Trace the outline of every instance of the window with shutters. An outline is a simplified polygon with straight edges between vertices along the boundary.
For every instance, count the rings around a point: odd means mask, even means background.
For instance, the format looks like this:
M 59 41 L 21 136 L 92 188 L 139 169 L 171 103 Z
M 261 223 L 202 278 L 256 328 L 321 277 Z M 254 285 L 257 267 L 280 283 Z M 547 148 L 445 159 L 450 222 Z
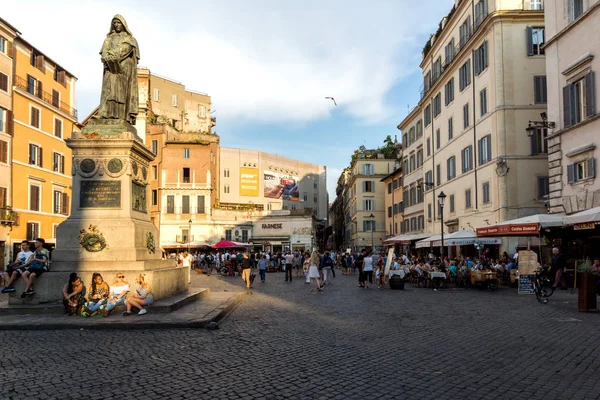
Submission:
M 0 162 L 3 163 L 8 163 L 8 142 L 3 140 L 0 140 Z
M 484 116 L 487 112 L 487 90 L 485 87 L 484 89 L 480 91 L 480 116 Z
M 34 165 L 40 167 L 42 167 L 43 163 L 43 159 L 42 158 L 43 152 L 41 147 L 35 144 L 30 143 L 29 146 L 29 163 L 30 165 Z
M 0 107 L 0 132 L 7 133 L 8 133 L 8 123 L 7 118 L 8 120 L 8 110 L 4 109 L 5 108 Z
M 5 187 L 0 187 L 0 208 L 4 208 L 8 206 L 7 199 L 8 201 L 8 189 Z
M 368 232 L 375 231 L 375 221 L 369 219 L 367 220 L 363 220 L 363 232 Z
M 160 102 L 160 89 L 158 88 L 153 88 L 153 101 L 158 102 Z
M 422 182 L 417 185 L 417 203 L 423 203 L 424 201 L 424 192 Z
M 583 78 L 563 87 L 563 103 L 564 127 L 566 128 L 581 122 L 596 115 L 596 105 L 595 96 L 596 96 L 594 83 L 595 79 L 593 71 L 587 74 Z
M 173 94 L 172 97 L 172 106 L 174 107 L 178 107 L 179 105 L 179 98 L 177 94 Z
M 248 233 L 249 233 L 248 230 L 244 230 L 240 231 L 242 232 L 242 241 L 243 243 L 247 243 L 248 241 L 249 236 Z
M 232 239 L 232 231 L 231 229 L 227 229 L 226 231 L 225 229 L 225 239 L 231 241 Z
M 490 199 L 490 183 L 488 182 L 484 182 L 482 185 L 482 200 L 483 204 L 489 204 L 491 200 Z
M 433 173 L 430 169 L 430 171 L 427 171 L 425 175 L 425 183 L 426 187 L 429 187 L 433 185 Z
M 29 75 L 27 75 L 27 92 L 35 96 L 37 92 L 37 87 L 38 87 L 37 83 L 38 81 L 33 77 Z
M 485 19 L 488 14 L 488 9 L 487 0 L 479 0 L 475 5 L 474 9 L 475 13 L 474 29 L 476 30 L 481 24 Z
M 466 189 L 465 192 L 465 207 L 466 209 L 470 209 L 472 207 L 471 198 L 471 189 Z
M 30 125 L 36 128 L 40 129 L 40 116 L 41 112 L 40 109 L 36 108 L 37 107 L 30 106 Z
M 545 42 L 545 33 L 544 27 L 526 27 L 527 52 L 529 56 L 544 55 L 545 53 L 543 46 Z
M 405 174 L 409 174 L 411 171 L 409 169 L 409 160 L 407 156 L 403 161 L 403 170 Z
M 181 213 L 184 214 L 190 214 L 190 196 L 186 195 L 182 195 L 182 209 Z
M 393 214 L 394 215 L 395 215 L 399 212 L 398 209 L 398 204 L 393 204 L 392 208 L 391 206 Z
M 6 54 L 8 49 L 6 48 L 8 47 L 7 44 L 8 42 L 4 37 L 0 36 L 0 52 L 1 52 Z
M 53 171 L 56 172 L 63 173 L 64 175 L 64 157 L 61 153 L 53 152 Z
M 546 76 L 534 76 L 534 104 L 547 104 L 547 81 Z
M 413 143 L 414 143 L 416 139 L 415 128 L 416 127 L 411 127 L 409 131 L 409 146 Z
M 473 149 L 472 145 L 465 147 L 461 152 L 461 156 L 462 172 L 464 173 L 470 171 L 473 167 Z
M 427 152 L 427 153 L 428 158 L 431 154 L 431 145 L 430 138 L 427 138 L 426 144 Z
M 441 112 L 441 93 L 439 93 L 434 97 L 433 102 L 433 109 L 434 117 L 437 117 Z
M 374 175 L 374 165 L 372 164 L 363 164 L 362 169 L 362 174 L 367 176 L 371 176 Z
M 453 119 L 452 117 L 448 119 L 448 140 L 450 141 L 453 137 Z
M 62 196 L 62 192 L 54 190 L 53 195 L 53 210 L 54 214 L 60 214 L 61 212 Z
M 436 167 L 436 184 L 437 186 L 441 185 L 441 164 L 437 164 Z
M 540 200 L 544 200 L 548 198 L 549 194 L 549 177 L 545 176 L 540 176 L 538 177 L 537 178 L 537 199 Z
M 436 132 L 436 149 L 440 149 L 441 145 L 441 133 L 440 129 L 437 129 Z
M 374 182 L 372 181 L 363 181 L 363 192 L 369 192 L 367 193 L 374 192 Z
M 449 64 L 453 61 L 455 54 L 455 45 L 454 38 L 452 38 L 449 43 L 445 46 L 445 56 L 444 65 L 448 65 Z
M 488 66 L 488 42 L 484 41 L 482 45 L 478 48 L 474 50 L 474 75 L 480 75 Z
M 572 22 L 579 18 L 583 13 L 584 11 L 584 0 L 568 0 L 569 2 L 569 21 Z
M 422 137 L 423 135 L 423 129 L 422 122 L 423 121 L 419 120 L 416 125 L 416 135 L 417 139 Z
M 152 168 L 152 174 L 153 180 L 157 180 L 158 178 L 158 167 L 155 165 L 153 165 Z
M 391 218 L 393 216 L 392 211 L 392 206 L 388 206 L 388 217 Z
M 540 154 L 544 154 L 548 153 L 547 144 L 547 128 L 538 127 L 530 138 L 531 142 L 531 154 L 533 155 Z
M 204 105 L 199 105 L 198 108 L 198 114 L 199 118 L 206 118 L 206 106 Z
M 419 149 L 416 154 L 416 167 L 418 168 L 422 167 L 423 163 L 423 150 L 421 149 Z
M 27 225 L 27 240 L 30 241 L 34 241 L 40 236 L 39 231 L 40 233 L 40 224 L 37 222 L 28 222 Z
M 441 56 L 439 56 L 437 60 L 434 62 L 432 67 L 433 73 L 433 78 L 432 78 L 434 82 L 438 79 L 442 72 L 442 63 Z
M 206 213 L 205 208 L 205 196 L 197 196 L 197 213 L 200 214 L 204 214 Z
M 363 210 L 366 211 L 374 211 L 375 209 L 375 200 L 364 200 L 363 203 Z
M 62 138 L 63 134 L 63 125 L 62 120 L 55 118 L 54 119 L 54 136 L 60 138 Z
M 471 83 L 471 62 L 469 58 L 460 68 L 459 71 L 459 88 L 461 92 Z
M 158 153 L 158 140 L 152 140 L 152 150 L 153 154 L 157 155 Z
M 154 188 L 151 192 L 151 205 L 154 206 L 158 205 L 158 191 L 155 189 Z
M 455 211 L 455 199 L 454 194 L 451 194 L 449 197 L 449 209 L 450 213 L 454 213 Z
M 427 217 L 428 221 L 431 221 L 432 219 L 432 205 L 430 202 L 427 206 Z
M 393 184 L 392 182 L 388 183 L 387 187 L 388 189 L 388 194 L 391 194 L 393 189 L 392 189 L 396 181 L 393 181 Z
M 492 152 L 491 135 L 487 135 L 478 141 L 478 145 L 479 165 L 487 164 L 486 163 L 492 160 Z
M 595 158 L 590 158 L 567 166 L 568 183 L 575 183 L 583 180 L 590 179 L 595 177 Z
M 53 89 L 52 92 L 52 98 L 51 103 L 54 107 L 59 108 L 60 102 L 60 93 L 57 91 Z
M 543 0 L 529 0 L 529 10 L 543 10 Z
M 184 167 L 182 173 L 182 182 L 185 183 L 190 183 L 191 181 L 191 175 L 190 168 Z
M 468 128 L 470 123 L 469 116 L 469 105 L 467 102 L 463 107 L 463 128 L 466 129 Z
M 454 78 L 451 78 L 446 84 L 444 89 L 445 95 L 445 105 L 448 106 L 454 99 Z
M 416 158 L 414 154 L 410 156 L 409 163 L 410 167 L 410 171 L 414 171 L 416 168 Z
M 41 187 L 38 185 L 34 184 L 30 184 L 29 189 L 29 210 L 34 211 L 40 211 L 40 203 Z
M 431 122 L 431 105 L 427 105 L 424 111 L 424 121 L 426 128 Z
M 185 159 L 189 159 L 190 157 L 190 149 L 188 148 L 184 148 L 183 151 L 183 158 Z
M 230 186 L 229 184 L 225 184 L 223 190 L 223 191 L 225 194 L 229 194 L 230 192 Z
M 423 79 L 423 83 L 424 93 L 426 93 L 429 91 L 431 84 L 432 81 L 431 76 L 431 71 L 429 71 L 424 75 Z
M 453 179 L 456 175 L 456 160 L 455 156 L 453 156 L 447 159 L 447 179 L 449 180 Z
M 167 209 L 166 213 L 169 214 L 174 214 L 175 212 L 175 196 L 173 195 L 167 195 Z
M 403 147 L 405 150 L 408 146 L 409 148 L 408 139 L 408 135 L 409 134 L 405 133 L 403 135 Z
M 8 92 L 8 76 L 2 73 L 0 73 L 0 89 L 1 91 Z
M 459 34 L 460 38 L 459 41 L 459 45 L 461 49 L 466 45 L 471 36 L 471 18 L 469 15 L 468 18 L 460 25 L 459 30 Z

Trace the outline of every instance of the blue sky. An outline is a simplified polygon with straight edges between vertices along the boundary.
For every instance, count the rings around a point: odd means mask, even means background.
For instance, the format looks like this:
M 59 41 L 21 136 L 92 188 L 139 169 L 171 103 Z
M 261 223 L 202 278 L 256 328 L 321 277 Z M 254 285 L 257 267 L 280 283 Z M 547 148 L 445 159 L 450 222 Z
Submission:
M 367 2 L 348 0 L 306 0 L 302 2 L 287 0 L 160 1 L 22 0 L 3 0 L 2 17 L 22 32 L 23 37 L 77 76 L 77 106 L 81 120 L 98 104 L 101 79 L 101 66 L 98 53 L 113 15 L 122 13 L 139 44 L 141 52 L 140 66 L 148 67 L 152 72 L 184 83 L 188 89 L 205 92 L 212 96 L 216 128 L 223 146 L 256 149 L 327 166 L 330 200 L 334 194 L 335 184 L 342 169 L 347 166 L 354 149 L 363 144 L 369 148 L 379 146 L 387 135 L 399 134 L 396 126 L 417 102 L 421 76 L 418 65 L 425 40 L 435 31 L 440 20 L 451 8 L 454 0 L 374 0 Z M 336 108 L 325 96 L 334 96 L 338 104 Z

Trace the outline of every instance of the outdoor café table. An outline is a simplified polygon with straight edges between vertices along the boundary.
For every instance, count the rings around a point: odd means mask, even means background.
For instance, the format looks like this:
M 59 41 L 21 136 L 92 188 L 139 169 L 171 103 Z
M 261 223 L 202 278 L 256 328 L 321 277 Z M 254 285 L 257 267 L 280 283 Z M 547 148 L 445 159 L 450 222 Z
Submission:
M 433 282 L 437 280 L 440 281 L 440 282 L 442 286 L 445 284 L 446 274 L 442 272 L 430 272 L 430 276 L 432 281 Z M 432 283 L 432 287 L 434 286 Z
M 392 277 L 397 275 L 398 276 L 402 279 L 406 276 L 406 271 L 404 270 L 390 270 L 389 273 L 389 278 L 393 278 Z

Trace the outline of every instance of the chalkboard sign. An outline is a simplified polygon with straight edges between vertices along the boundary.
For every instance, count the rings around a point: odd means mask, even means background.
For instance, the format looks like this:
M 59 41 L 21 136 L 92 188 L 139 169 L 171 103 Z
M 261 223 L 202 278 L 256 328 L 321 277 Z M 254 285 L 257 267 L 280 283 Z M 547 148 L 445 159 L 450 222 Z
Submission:
M 525 274 L 526 275 L 521 275 L 519 276 L 519 280 L 518 293 L 521 294 L 534 294 L 533 281 L 535 277 L 535 275 Z

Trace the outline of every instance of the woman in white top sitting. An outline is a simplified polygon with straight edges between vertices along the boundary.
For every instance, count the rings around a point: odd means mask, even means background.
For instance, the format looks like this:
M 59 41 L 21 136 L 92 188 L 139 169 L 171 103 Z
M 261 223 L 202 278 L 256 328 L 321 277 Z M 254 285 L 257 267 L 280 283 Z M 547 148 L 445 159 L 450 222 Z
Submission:
M 116 306 L 125 304 L 126 297 L 130 290 L 130 285 L 126 280 L 124 274 L 120 272 L 116 274 L 113 285 L 110 287 L 110 291 L 106 308 L 103 309 L 103 316 L 108 318 L 108 316 Z
M 123 312 L 123 316 L 128 316 L 133 314 L 131 310 L 135 308 L 139 309 L 138 315 L 143 315 L 147 313 L 145 306 L 150 306 L 153 302 L 153 296 L 151 286 L 148 278 L 146 273 L 141 273 L 136 281 L 136 292 L 133 297 L 127 298 L 125 302 L 127 310 Z

